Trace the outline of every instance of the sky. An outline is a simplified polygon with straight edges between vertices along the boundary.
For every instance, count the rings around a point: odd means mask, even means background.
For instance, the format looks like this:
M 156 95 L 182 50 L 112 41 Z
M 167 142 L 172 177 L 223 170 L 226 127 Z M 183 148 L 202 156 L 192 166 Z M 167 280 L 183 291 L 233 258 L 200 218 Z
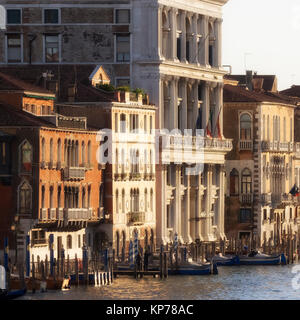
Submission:
M 227 4 L 223 7 L 223 65 L 232 65 L 232 74 L 244 74 L 246 70 L 252 70 L 258 72 L 258 74 L 273 74 L 277 75 L 278 81 L 278 89 L 283 90 L 288 88 L 295 84 L 300 85 L 300 0 L 229 0 Z

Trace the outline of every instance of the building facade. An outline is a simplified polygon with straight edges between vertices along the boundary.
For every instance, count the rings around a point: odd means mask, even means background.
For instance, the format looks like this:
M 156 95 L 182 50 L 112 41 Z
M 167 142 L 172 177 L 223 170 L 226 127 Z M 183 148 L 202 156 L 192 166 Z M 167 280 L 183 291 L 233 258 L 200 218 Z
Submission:
M 97 249 L 96 235 L 93 231 L 93 227 L 100 223 L 100 193 L 102 181 L 101 169 L 95 156 L 98 146 L 96 139 L 97 131 L 90 130 L 87 126 L 86 118 L 62 116 L 54 112 L 54 103 L 55 95 L 42 88 L 36 87 L 6 75 L 0 74 L 1 127 L 2 161 L 5 165 L 1 173 L 1 188 L 8 198 L 4 197 L 1 201 L 6 209 L 1 213 L 7 221 L 6 225 L 0 224 L 4 228 L 2 236 L 9 237 L 10 248 L 17 259 L 24 259 L 26 246 L 26 235 L 30 236 L 30 252 L 36 259 L 37 255 L 44 260 L 47 253 L 49 259 L 49 235 L 53 233 L 55 257 L 60 256 L 63 247 L 72 260 L 76 254 L 81 255 L 81 249 L 84 244 L 89 247 L 91 251 Z
M 226 156 L 226 175 L 227 179 L 226 198 L 226 220 L 225 229 L 228 237 L 257 237 L 262 243 L 270 240 L 278 244 L 287 235 L 294 235 L 298 233 L 298 226 L 297 197 L 293 197 L 290 192 L 296 182 L 295 177 L 295 154 L 296 146 L 294 142 L 294 114 L 295 106 L 292 100 L 276 92 L 264 91 L 262 87 L 263 82 L 258 83 L 254 80 L 252 89 L 226 84 L 224 88 L 224 120 L 225 134 L 233 139 L 233 150 Z
M 193 156 L 177 163 L 174 158 L 156 164 L 156 203 L 157 243 L 165 243 L 173 241 L 176 233 L 181 243 L 196 241 L 213 241 L 225 237 L 224 228 L 224 172 L 225 155 L 231 148 L 231 142 L 223 137 L 223 76 L 227 73 L 222 67 L 222 7 L 228 0 L 194 1 L 188 4 L 184 1 L 168 2 L 162 0 L 102 1 L 98 0 L 91 4 L 84 1 L 68 3 L 53 2 L 18 4 L 8 0 L 5 5 L 8 13 L 7 30 L 1 34 L 2 54 L 0 62 L 7 72 L 20 73 L 35 83 L 44 82 L 41 70 L 50 72 L 52 79 L 48 88 L 55 91 L 59 102 L 70 98 L 69 94 L 80 80 L 88 77 L 97 65 L 102 64 L 115 86 L 129 85 L 133 88 L 143 88 L 150 96 L 150 102 L 159 108 L 156 114 L 156 129 L 179 130 L 183 134 L 185 130 L 191 130 L 191 135 L 195 138 L 197 129 L 202 130 L 203 148 L 199 151 L 196 144 L 191 145 Z M 187 168 L 196 164 L 202 158 L 203 169 L 196 175 L 185 174 Z M 178 146 L 172 143 L 166 153 L 178 152 Z

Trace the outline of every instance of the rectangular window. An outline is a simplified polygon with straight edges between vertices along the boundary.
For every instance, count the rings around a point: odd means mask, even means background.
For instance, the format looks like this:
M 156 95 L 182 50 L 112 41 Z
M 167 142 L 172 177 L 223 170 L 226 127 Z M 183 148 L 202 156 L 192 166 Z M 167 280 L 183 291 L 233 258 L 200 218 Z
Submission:
M 49 63 L 52 63 L 59 62 L 59 35 L 55 34 L 53 35 L 45 35 L 45 61 Z
M 21 62 L 21 35 L 19 34 L 8 34 L 7 37 L 7 62 L 10 63 L 14 63 Z
M 59 10 L 57 9 L 44 9 L 44 23 L 47 24 L 58 24 L 59 22 Z
M 180 62 L 181 58 L 181 39 L 179 36 L 177 39 L 177 58 Z
M 21 9 L 7 9 L 7 24 L 21 24 Z
M 250 223 L 251 221 L 251 209 L 241 209 L 240 211 L 240 215 L 239 219 L 240 221 L 238 222 L 243 223 Z
M 117 62 L 129 62 L 130 60 L 130 36 L 128 35 L 117 35 L 116 38 L 116 58 Z
M 129 24 L 130 22 L 130 10 L 128 9 L 118 9 L 114 12 L 116 12 L 115 21 L 118 24 Z

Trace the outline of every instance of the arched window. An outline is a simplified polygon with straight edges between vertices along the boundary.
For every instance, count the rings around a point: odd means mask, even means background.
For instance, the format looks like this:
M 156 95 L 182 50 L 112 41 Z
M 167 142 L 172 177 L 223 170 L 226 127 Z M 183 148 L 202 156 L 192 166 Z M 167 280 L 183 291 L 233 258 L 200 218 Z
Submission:
M 49 208 L 53 208 L 53 186 L 50 186 L 49 193 L 50 197 L 49 195 Z
M 147 131 L 147 117 L 148 116 L 144 115 L 144 133 L 148 132 Z
M 49 159 L 50 163 L 50 166 L 54 165 L 53 164 L 53 140 L 51 137 L 50 142 L 50 161 Z
M 90 168 L 91 164 L 91 141 L 89 141 L 88 144 L 88 153 L 87 157 L 88 159 L 88 164 Z
M 252 120 L 250 115 L 246 113 L 245 113 L 240 116 L 240 140 L 251 140 L 252 138 Z
M 115 131 L 117 134 L 118 130 L 118 115 L 119 114 L 115 113 Z
M 84 167 L 85 164 L 85 160 L 86 162 L 85 157 L 85 151 L 86 153 L 85 148 L 85 143 L 86 142 L 82 141 L 81 150 L 81 162 Z
M 72 249 L 72 237 L 73 236 L 69 235 L 67 237 L 67 249 Z
M 19 186 L 19 213 L 26 214 L 27 214 L 31 213 L 32 203 L 32 190 L 30 185 L 25 181 Z
M 86 208 L 86 192 L 85 188 L 82 188 L 82 208 Z
M 57 142 L 57 161 L 60 166 L 61 163 L 61 139 L 59 138 Z
M 118 190 L 116 190 L 115 203 L 115 208 L 116 208 L 115 212 L 118 213 L 119 213 L 119 194 Z
M 103 182 L 100 186 L 99 191 L 99 202 L 100 208 L 103 208 L 104 206 L 104 186 Z
M 250 170 L 248 169 L 244 169 L 242 173 L 242 178 L 241 185 L 242 189 L 241 190 L 242 194 L 248 194 L 252 193 L 252 175 Z
M 125 191 L 123 188 L 122 193 L 122 213 L 125 213 Z
M 144 211 L 147 212 L 148 210 L 148 196 L 147 189 L 145 189 L 144 192 Z
M 62 207 L 61 204 L 61 186 L 59 186 L 57 192 L 57 208 L 61 208 Z
M 119 258 L 120 252 L 120 236 L 118 230 L 116 233 L 116 254 L 117 258 Z
M 32 169 L 32 148 L 30 144 L 26 139 L 21 145 L 20 148 L 20 172 L 23 173 L 30 173 Z
M 120 117 L 120 131 L 121 133 L 125 133 L 126 131 L 126 116 L 125 114 L 121 114 Z
M 235 169 L 233 169 L 230 174 L 230 195 L 233 196 L 238 195 L 239 193 L 239 174 L 237 170 Z
M 150 211 L 153 212 L 154 203 L 153 202 L 154 198 L 153 200 L 153 190 L 151 187 L 150 194 Z
M 44 208 L 45 208 L 45 186 L 42 186 L 41 193 L 41 207 Z

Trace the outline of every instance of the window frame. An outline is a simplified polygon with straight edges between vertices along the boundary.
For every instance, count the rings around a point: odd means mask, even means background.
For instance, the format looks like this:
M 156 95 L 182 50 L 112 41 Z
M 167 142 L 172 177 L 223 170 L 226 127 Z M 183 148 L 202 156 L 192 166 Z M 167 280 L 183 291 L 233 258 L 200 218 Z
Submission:
M 129 33 L 116 33 L 114 39 L 115 37 L 115 63 L 130 63 L 131 61 L 131 34 Z M 118 55 L 118 38 L 125 38 L 125 37 L 129 38 L 129 56 L 128 60 L 124 59 L 124 54 L 126 54 L 127 53 L 122 53 L 123 55 L 123 59 L 121 60 L 119 60 Z
M 9 25 L 18 25 L 22 24 L 22 8 L 6 8 L 6 24 Z M 20 22 L 14 23 L 9 23 L 8 15 L 8 11 L 13 11 L 12 10 L 21 12 L 20 13 Z
M 127 25 L 131 24 L 131 12 L 130 8 L 116 8 L 114 11 L 114 23 L 116 24 L 123 25 Z M 128 11 L 128 22 L 118 22 L 118 11 Z
M 9 33 L 5 34 L 5 60 L 7 64 L 18 64 L 23 63 L 23 34 L 21 33 L 15 32 L 11 32 L 13 33 Z M 19 35 L 20 37 L 20 59 L 19 61 L 15 60 L 9 60 L 9 54 L 8 56 L 9 47 L 9 43 L 8 45 L 9 40 L 9 36 L 13 36 L 11 35 Z
M 251 113 L 247 111 L 242 111 L 241 113 L 240 111 L 239 118 L 239 141 L 244 140 L 248 141 L 253 139 L 253 117 L 252 113 Z M 250 131 L 250 139 L 246 138 L 248 139 L 242 138 L 241 129 L 242 131 L 241 120 L 241 119 L 243 115 L 246 115 L 250 117 L 250 124 L 251 122 Z
M 61 62 L 61 34 L 57 33 L 44 33 L 43 36 L 43 62 L 46 64 L 57 64 Z M 58 60 L 56 61 L 47 61 L 47 57 L 46 48 L 47 50 L 46 42 L 47 44 L 46 40 L 47 36 L 57 36 L 58 40 L 57 45 L 58 43 L 57 49 L 58 47 Z
M 43 24 L 48 25 L 57 25 L 61 24 L 61 12 L 60 8 L 43 8 L 43 19 L 42 17 Z M 48 10 L 53 10 L 51 11 L 57 10 L 57 15 L 58 17 L 57 22 L 46 22 L 45 19 L 46 21 L 45 16 L 45 12 Z

